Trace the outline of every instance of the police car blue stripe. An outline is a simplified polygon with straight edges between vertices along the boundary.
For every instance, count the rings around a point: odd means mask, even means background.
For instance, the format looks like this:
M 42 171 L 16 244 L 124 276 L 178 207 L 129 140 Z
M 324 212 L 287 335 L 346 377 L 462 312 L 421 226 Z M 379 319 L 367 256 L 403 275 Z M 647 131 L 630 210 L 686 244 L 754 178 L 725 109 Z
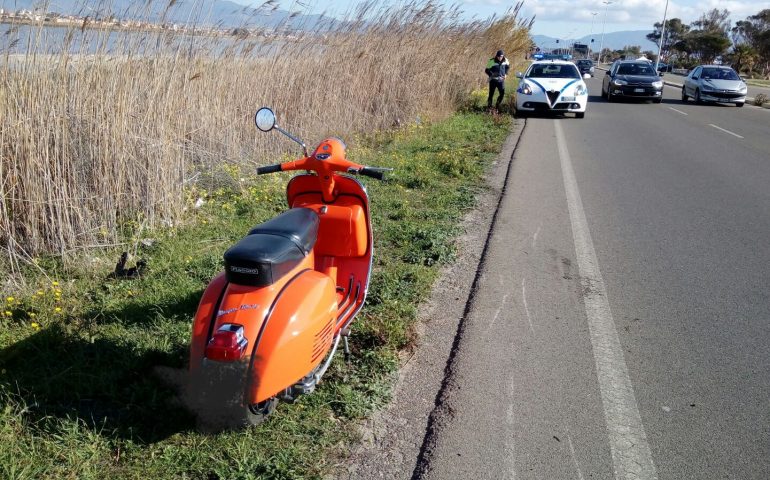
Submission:
M 571 85 L 579 81 L 580 81 L 580 79 L 576 79 L 568 83 L 560 90 L 560 94 L 562 94 L 566 88 L 567 88 Z
M 527 78 L 526 81 L 529 82 L 530 82 L 536 85 L 545 93 L 546 91 L 545 87 L 536 81 L 531 79 L 532 78 Z

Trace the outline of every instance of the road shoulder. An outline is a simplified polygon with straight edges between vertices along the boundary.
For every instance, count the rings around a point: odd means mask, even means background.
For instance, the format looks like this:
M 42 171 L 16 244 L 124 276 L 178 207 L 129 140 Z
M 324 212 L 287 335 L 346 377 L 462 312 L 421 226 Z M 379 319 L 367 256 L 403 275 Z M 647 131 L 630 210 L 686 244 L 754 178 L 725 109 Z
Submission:
M 361 479 L 410 478 L 421 452 L 426 431 L 430 428 L 429 418 L 437 403 L 448 363 L 461 321 L 471 300 L 472 292 L 495 214 L 504 191 L 514 152 L 523 131 L 524 123 L 518 120 L 513 125 L 500 153 L 487 174 L 487 189 L 477 197 L 477 205 L 463 220 L 462 229 L 465 233 L 457 241 L 458 258 L 456 262 L 444 269 L 434 288 L 430 299 L 421 309 L 418 327 L 419 340 L 413 352 L 405 359 L 393 392 L 393 399 L 389 406 L 366 421 L 361 427 L 362 440 L 351 454 L 343 471 L 337 472 L 335 478 Z

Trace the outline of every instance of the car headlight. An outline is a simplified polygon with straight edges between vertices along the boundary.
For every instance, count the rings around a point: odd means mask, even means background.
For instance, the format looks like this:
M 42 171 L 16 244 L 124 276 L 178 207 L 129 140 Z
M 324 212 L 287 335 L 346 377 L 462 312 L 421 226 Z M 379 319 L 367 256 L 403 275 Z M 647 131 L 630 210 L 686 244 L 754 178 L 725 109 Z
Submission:
M 703 84 L 701 87 L 701 91 L 702 90 L 705 92 L 709 92 L 713 90 L 713 89 L 711 86 Z
M 740 87 L 739 87 L 738 91 L 742 93 L 746 93 L 747 91 L 747 86 L 748 85 L 744 84 Z
M 532 94 L 532 90 L 528 83 L 523 83 L 520 88 L 519 90 L 520 92 L 521 93 L 525 95 L 530 95 Z
M 574 93 L 575 96 L 580 96 L 588 94 L 585 86 L 581 84 L 582 85 L 579 85 L 575 88 Z
M 627 82 L 624 80 L 619 79 L 615 79 L 612 83 L 617 86 L 627 85 Z
M 654 81 L 656 82 L 652 82 L 652 86 L 657 89 L 663 87 L 663 82 L 661 81 Z

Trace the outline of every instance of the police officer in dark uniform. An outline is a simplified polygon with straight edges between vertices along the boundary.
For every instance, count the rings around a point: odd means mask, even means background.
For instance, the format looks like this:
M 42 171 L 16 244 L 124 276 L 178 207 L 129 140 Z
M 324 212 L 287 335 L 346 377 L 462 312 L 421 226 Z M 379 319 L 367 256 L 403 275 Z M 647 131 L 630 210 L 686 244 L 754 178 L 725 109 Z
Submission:
M 496 90 L 499 90 L 499 95 L 496 104 L 496 108 L 500 108 L 505 92 L 504 82 L 509 70 L 510 65 L 502 50 L 497 50 L 495 57 L 489 59 L 485 72 L 489 78 L 489 85 L 488 108 L 491 109 L 494 95 Z

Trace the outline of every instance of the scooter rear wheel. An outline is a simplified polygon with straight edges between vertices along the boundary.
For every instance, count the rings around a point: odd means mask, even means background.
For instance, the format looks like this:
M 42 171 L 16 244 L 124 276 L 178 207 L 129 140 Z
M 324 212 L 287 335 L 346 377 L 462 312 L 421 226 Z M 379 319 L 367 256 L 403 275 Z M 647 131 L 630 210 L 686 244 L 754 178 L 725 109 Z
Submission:
M 257 425 L 265 421 L 270 414 L 275 410 L 279 402 L 278 397 L 273 397 L 260 403 L 247 406 L 246 420 L 249 425 Z

